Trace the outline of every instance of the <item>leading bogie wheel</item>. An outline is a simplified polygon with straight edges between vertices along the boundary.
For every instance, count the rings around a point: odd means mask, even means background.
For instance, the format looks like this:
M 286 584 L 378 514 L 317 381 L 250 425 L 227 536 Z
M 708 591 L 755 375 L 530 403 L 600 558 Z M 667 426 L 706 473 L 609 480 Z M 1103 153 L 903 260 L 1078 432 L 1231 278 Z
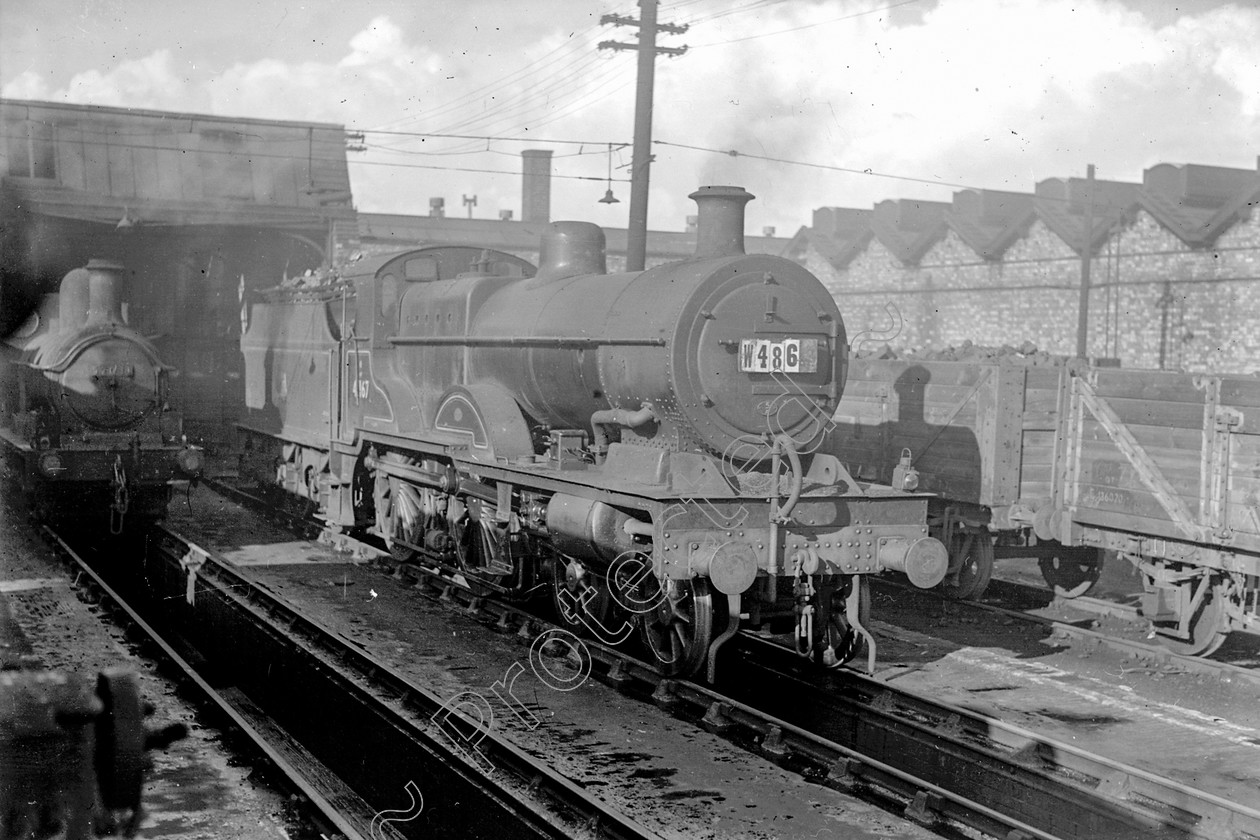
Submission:
M 667 676 L 688 676 L 701 670 L 706 662 L 709 647 L 712 643 L 716 613 L 725 611 L 725 596 L 715 598 L 707 580 L 700 578 L 685 580 L 668 579 L 662 582 L 652 575 L 645 575 L 637 601 L 653 606 L 639 615 L 640 634 L 645 646 L 654 657 L 661 672 Z

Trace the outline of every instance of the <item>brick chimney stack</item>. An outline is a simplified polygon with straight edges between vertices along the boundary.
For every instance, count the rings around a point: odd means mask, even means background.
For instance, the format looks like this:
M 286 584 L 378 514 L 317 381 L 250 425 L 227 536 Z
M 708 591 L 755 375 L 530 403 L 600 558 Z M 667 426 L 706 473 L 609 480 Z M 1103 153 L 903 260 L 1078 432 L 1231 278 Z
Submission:
M 551 164 L 552 150 L 524 150 L 522 154 L 523 170 L 522 199 L 522 222 L 550 222 L 550 198 Z

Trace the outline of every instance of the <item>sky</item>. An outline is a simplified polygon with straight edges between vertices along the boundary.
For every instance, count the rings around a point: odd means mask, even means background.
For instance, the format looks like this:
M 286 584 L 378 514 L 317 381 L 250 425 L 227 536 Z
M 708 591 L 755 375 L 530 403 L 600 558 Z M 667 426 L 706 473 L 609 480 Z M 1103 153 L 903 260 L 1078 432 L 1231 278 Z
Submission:
M 748 207 L 747 231 L 791 236 L 821 205 L 865 208 L 890 197 L 946 201 L 960 188 L 1031 191 L 1042 178 L 1082 176 L 1092 163 L 1101 179 L 1140 181 L 1144 169 L 1164 161 L 1256 169 L 1260 146 L 1260 1 L 1192 0 L 663 0 L 659 20 L 689 27 L 683 34 L 660 33 L 658 47 L 687 47 L 684 55 L 656 59 L 649 227 L 681 231 L 695 206 L 686 195 L 702 184 L 736 184 L 758 196 Z M 552 149 L 552 217 L 626 227 L 636 79 L 635 53 L 599 48 L 599 42 L 634 43 L 635 28 L 601 23 L 603 15 L 640 16 L 635 0 L 305 0 L 0 0 L 0 97 L 333 123 L 364 132 L 365 151 L 348 152 L 355 203 L 360 211 L 427 214 L 430 197 L 444 196 L 448 215 L 497 218 L 503 208 L 520 215 L 521 150 Z M 610 185 L 620 204 L 597 203 Z

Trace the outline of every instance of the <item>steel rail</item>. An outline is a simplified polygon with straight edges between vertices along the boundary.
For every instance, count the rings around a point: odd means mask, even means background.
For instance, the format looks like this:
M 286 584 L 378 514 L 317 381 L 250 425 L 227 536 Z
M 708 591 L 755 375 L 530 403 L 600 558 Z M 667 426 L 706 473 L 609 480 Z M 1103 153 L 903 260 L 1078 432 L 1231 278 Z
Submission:
M 653 666 L 587 637 L 583 640 L 593 664 L 592 675 L 628 695 L 637 696 L 718 734 L 731 735 L 741 731 L 755 740 L 757 753 L 798 772 L 803 778 L 852 794 L 868 788 L 906 803 L 904 817 L 922 824 L 952 823 L 1009 840 L 1059 840 L 1059 835 L 1048 833 L 976 801 L 811 732 L 697 683 L 664 677 Z M 479 595 L 435 569 L 399 564 L 381 555 L 379 562 L 397 572 L 394 577 L 415 575 L 414 584 L 436 600 L 469 615 L 479 616 L 503 631 L 511 630 L 514 621 L 519 623 L 518 633 L 533 638 L 559 626 L 516 606 Z
M 805 776 L 845 790 L 869 786 L 908 802 L 906 816 L 924 823 L 942 818 L 992 835 L 1013 838 L 1214 838 L 1260 836 L 1260 812 L 1010 724 L 902 690 L 883 681 L 846 669 L 830 672 L 831 687 L 795 676 L 800 660 L 790 649 L 745 633 L 738 662 L 727 661 L 719 671 L 735 676 L 720 679 L 717 689 L 669 678 L 621 651 L 586 639 L 599 678 L 628 692 L 651 696 L 653 702 L 697 717 L 703 726 L 722 732 L 740 730 L 754 738 L 761 753 L 786 764 L 801 763 Z M 554 626 L 515 606 L 479 596 L 434 570 L 381 558 L 382 564 L 404 574 L 420 575 L 420 584 L 439 594 L 437 598 L 470 611 L 479 611 L 505 629 L 513 619 L 542 627 Z M 776 704 L 768 704 L 762 686 L 775 685 Z
M 937 785 L 929 784 L 899 769 L 818 736 L 696 683 L 667 679 L 648 664 L 587 638 L 585 642 L 594 666 L 593 675 L 625 693 L 636 694 L 668 710 L 692 716 L 703 727 L 726 735 L 740 729 L 754 738 L 761 754 L 780 764 L 794 765 L 804 777 L 851 794 L 870 788 L 906 802 L 906 816 L 920 823 L 951 822 L 1007 840 L 1054 840 L 1058 838 Z M 522 635 L 535 636 L 558 626 L 514 605 L 481 596 L 437 569 L 399 562 L 384 552 L 340 534 L 321 538 L 375 562 L 398 578 L 410 582 L 434 599 L 484 619 L 507 631 L 517 624 Z M 237 488 L 215 482 L 213 488 L 249 506 L 265 505 L 265 501 Z M 268 507 L 266 512 L 294 529 L 306 530 L 311 524 L 299 516 Z
M 522 822 L 541 837 L 568 838 L 573 830 L 556 819 L 551 809 L 557 806 L 580 824 L 597 827 L 601 835 L 610 838 L 652 838 L 658 836 L 627 815 L 607 808 L 596 798 L 540 760 L 535 759 L 491 729 L 478 729 L 474 722 L 460 715 L 461 731 L 474 737 L 469 740 L 494 768 L 507 771 L 507 782 L 483 773 L 432 719 L 446 707 L 443 698 L 417 685 L 340 634 L 307 615 L 288 600 L 256 584 L 248 575 L 230 567 L 172 530 L 158 524 L 153 531 L 162 538 L 158 549 L 176 569 L 191 551 L 200 555 L 194 583 L 194 599 L 215 596 L 238 615 L 265 626 L 270 634 L 337 675 L 339 686 L 389 723 L 399 735 L 422 744 L 425 751 L 435 754 L 489 791 Z
M 56 546 L 80 574 L 87 575 L 95 587 L 126 614 L 128 620 L 161 650 L 163 657 L 177 668 L 211 702 L 260 750 L 294 787 L 301 791 L 327 822 L 350 840 L 367 840 L 361 829 L 365 821 L 347 819 L 345 812 L 349 809 L 365 813 L 370 824 L 371 812 L 341 798 L 336 806 L 308 778 L 295 764 L 273 746 L 271 742 L 225 694 L 217 690 L 161 634 L 80 555 L 54 530 L 45 525 L 40 527 L 44 536 Z
M 908 802 L 907 815 L 923 823 L 941 818 L 993 835 L 1015 838 L 1134 837 L 1206 838 L 1260 836 L 1260 812 L 1006 723 L 910 693 L 845 668 L 831 673 L 831 688 L 795 676 L 799 659 L 792 652 L 745 632 L 743 655 L 720 670 L 737 675 L 720 681 L 719 691 L 685 681 L 666 679 L 648 665 L 590 639 L 585 640 L 600 678 L 627 692 L 651 696 L 655 702 L 698 718 L 702 725 L 724 732 L 741 730 L 755 739 L 759 751 L 778 761 L 802 765 L 805 776 L 841 788 L 872 787 Z M 555 626 L 522 608 L 477 595 L 437 569 L 398 562 L 385 553 L 364 545 L 359 556 L 371 556 L 398 576 L 411 576 L 432 595 L 471 612 L 479 612 L 506 630 L 514 622 L 537 627 Z M 775 696 L 788 699 L 777 712 L 766 708 L 765 697 L 743 702 L 736 694 L 739 687 L 781 685 Z M 843 740 L 818 732 L 821 725 L 846 729 Z M 815 709 L 811 723 L 800 712 Z
M 953 599 L 930 590 L 913 589 L 898 582 L 885 579 L 877 582 L 877 586 L 914 594 L 919 597 L 934 598 L 960 608 L 971 609 L 1048 628 L 1059 638 L 1071 637 L 1121 652 L 1136 659 L 1177 667 L 1189 673 L 1208 675 L 1218 679 L 1228 678 L 1260 687 L 1260 670 L 1240 666 L 1207 658 L 1178 654 L 1160 645 L 1120 638 L 1107 633 L 1076 625 L 1068 621 L 1036 615 L 1020 610 L 967 599 Z M 1051 603 L 1056 606 L 1078 608 L 1082 611 L 1109 616 L 1128 621 L 1137 620 L 1136 611 L 1101 600 L 1084 598 L 1066 599 L 1056 595 Z M 1005 589 L 1045 596 L 1050 594 L 1046 589 L 1010 581 L 991 581 L 989 591 Z
M 991 791 L 1002 791 L 989 804 L 1005 809 L 1010 804 L 1051 817 L 1053 826 L 1069 818 L 1076 824 L 1081 813 L 1096 815 L 1098 822 L 1078 826 L 1087 837 L 1121 837 L 1126 826 L 1137 830 L 1132 836 L 1153 832 L 1155 836 L 1209 838 L 1260 836 L 1260 810 L 1085 750 L 1077 746 L 992 717 L 894 688 L 883 680 L 845 669 L 838 677 L 835 689 L 825 689 L 815 680 L 787 675 L 783 666 L 795 654 L 774 642 L 749 636 L 740 666 L 747 685 L 772 678 L 778 681 L 777 697 L 792 697 L 792 704 L 781 703 L 785 716 L 801 718 L 793 709 L 818 707 L 811 717 L 847 731 L 855 743 L 877 742 L 904 757 L 933 739 L 948 741 L 952 753 L 945 762 L 959 765 L 954 769 L 932 766 L 928 769 L 965 777 L 986 802 Z M 964 751 L 993 758 L 993 769 L 983 761 L 965 761 Z M 857 707 L 862 711 L 848 726 L 837 718 Z M 1047 829 L 1029 813 L 1024 818 Z

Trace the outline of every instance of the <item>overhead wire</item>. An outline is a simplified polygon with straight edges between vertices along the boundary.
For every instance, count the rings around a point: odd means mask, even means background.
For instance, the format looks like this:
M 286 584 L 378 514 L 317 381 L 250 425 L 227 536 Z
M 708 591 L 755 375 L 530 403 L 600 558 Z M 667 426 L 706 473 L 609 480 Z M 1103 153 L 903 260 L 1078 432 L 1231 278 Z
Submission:
M 375 166 L 388 166 L 404 168 L 475 172 L 520 176 L 520 171 L 495 170 L 464 167 L 413 164 L 390 161 L 372 161 L 348 158 L 343 154 L 338 156 L 276 153 L 256 151 L 244 152 L 228 149 L 212 149 L 202 148 L 191 150 L 130 142 L 122 143 L 110 143 L 105 140 L 80 140 L 83 145 L 100 146 L 108 148 L 146 150 L 176 154 L 185 154 L 191 151 L 199 155 L 217 155 L 243 159 L 247 161 L 253 159 L 274 159 L 305 162 L 309 164 L 318 163 Z M 553 173 L 551 177 L 561 179 L 604 181 L 606 176 L 588 176 Z M 24 140 L 28 137 L 25 133 L 17 134 L 0 131 L 0 140 L 20 139 Z M 604 144 L 596 153 L 606 153 Z
M 547 103 L 591 82 L 591 74 L 595 73 L 597 77 L 604 77 L 618 68 L 606 67 L 599 72 L 600 64 L 607 64 L 593 49 L 552 77 L 529 87 L 522 93 L 513 92 L 513 97 L 507 97 L 482 111 L 463 120 L 483 121 L 489 117 L 498 117 L 507 112 L 519 111 L 521 106 L 540 101 Z M 451 127 L 447 125 L 443 130 L 450 131 Z
M 414 121 L 420 119 L 431 119 L 436 116 L 464 106 L 469 101 L 488 91 L 509 87 L 563 60 L 563 56 L 557 54 L 566 52 L 586 54 L 586 46 L 580 41 L 598 28 L 592 25 L 536 59 L 524 65 L 460 95 L 435 108 L 424 110 L 377 126 L 382 128 Z
M 458 130 L 462 124 L 483 119 L 487 116 L 497 114 L 505 109 L 518 106 L 523 98 L 517 91 L 519 87 L 525 87 L 527 92 L 523 97 L 532 99 L 543 96 L 559 87 L 581 78 L 597 61 L 596 56 L 586 53 L 564 67 L 561 72 L 552 73 L 533 84 L 526 86 L 523 79 L 516 86 L 503 88 L 503 95 L 489 94 L 478 97 L 479 101 L 491 103 L 470 116 L 469 111 L 473 103 L 464 104 L 448 117 L 443 109 L 424 116 L 429 122 L 440 125 L 443 131 Z
M 533 127 L 540 127 L 548 125 L 568 116 L 577 110 L 591 106 L 634 84 L 634 78 L 625 78 L 622 74 L 616 73 L 605 74 L 602 81 L 591 88 L 581 96 L 543 118 L 533 122 Z M 616 85 L 613 89 L 599 93 L 611 85 Z
M 424 110 L 388 125 L 425 119 L 432 120 L 462 108 L 475 99 L 495 98 L 492 93 L 512 91 L 522 86 L 530 78 L 544 72 L 557 80 L 581 79 L 584 72 L 593 65 L 591 50 L 595 45 L 589 36 L 599 29 L 600 24 L 592 24 L 569 38 L 567 42 L 556 47 L 544 55 L 524 66 L 447 102 L 437 108 Z M 464 118 L 440 127 L 441 131 L 454 131 L 489 124 L 487 120 L 500 117 L 505 108 L 511 108 L 513 113 L 519 113 L 524 106 L 521 96 L 514 96 L 503 105 L 488 108 L 477 115 Z M 547 91 L 556 89 L 554 83 L 539 85 L 527 85 L 526 100 L 540 104 L 550 104 Z
M 453 132 L 481 130 L 487 133 L 505 122 L 526 123 L 519 117 L 540 105 L 547 106 L 557 101 L 563 101 L 569 97 L 582 95 L 592 83 L 606 78 L 614 73 L 616 69 L 607 69 L 593 78 L 585 72 L 599 63 L 599 57 L 591 57 L 573 74 L 560 77 L 493 107 L 435 127 L 438 131 Z
M 678 143 L 662 140 L 653 140 L 653 144 L 736 157 L 742 157 L 770 162 L 803 167 L 919 183 L 928 185 L 954 187 L 962 189 L 979 190 L 984 188 L 973 185 L 946 181 L 941 179 L 928 178 L 880 172 L 867 168 L 862 169 L 788 159 L 743 152 L 733 149 L 719 149 Z
M 459 119 L 434 126 L 434 134 L 474 133 L 490 134 L 515 129 L 526 129 L 530 121 L 526 115 L 538 106 L 588 95 L 591 81 L 600 82 L 612 74 L 608 71 L 593 78 L 584 71 L 537 87 L 525 95 L 506 101 L 502 105 Z M 455 145 L 457 150 L 472 148 L 469 143 Z M 584 70 L 599 59 L 594 59 L 581 66 Z
M 741 6 L 722 8 L 708 14 L 699 15 L 686 21 L 687 25 L 694 25 L 748 12 L 756 9 L 784 3 L 789 0 L 754 0 Z
M 774 31 L 708 43 L 689 45 L 689 50 L 693 50 L 742 42 L 795 32 L 891 10 L 896 8 L 921 2 L 923 0 L 903 0 L 883 6 L 825 20 Z
M 633 83 L 633 78 L 625 79 L 625 68 L 609 62 L 605 70 L 590 72 L 604 60 L 591 49 L 595 46 L 590 36 L 600 25 L 592 25 L 528 64 L 432 109 L 428 109 L 384 125 L 406 124 L 423 119 L 435 124 L 428 136 L 465 134 L 472 135 L 462 142 L 416 152 L 435 156 L 460 155 L 487 151 L 494 135 L 533 130 L 552 123 L 603 100 Z M 459 115 L 458 111 L 477 99 L 492 100 L 492 104 L 474 113 Z M 377 142 L 368 145 L 378 151 L 389 145 L 391 152 L 407 153 L 406 144 L 383 144 Z M 505 96 L 523 85 L 527 87 L 523 93 Z M 547 73 L 530 86 L 526 82 Z M 454 117 L 444 121 L 436 119 L 443 116 Z
M 431 132 L 354 129 L 348 127 L 347 131 L 361 131 L 390 136 L 435 137 L 474 140 L 518 142 L 543 142 L 552 144 L 587 145 L 607 145 L 608 140 L 581 140 L 566 138 L 513 137 L 501 135 L 467 134 L 454 134 Z M 627 145 L 614 141 L 614 145 Z
M 774 163 L 932 185 L 971 190 L 989 189 L 978 185 L 931 178 L 876 171 L 869 168 L 848 167 L 744 152 L 736 149 L 723 149 L 686 144 L 657 139 L 652 144 L 731 157 L 742 157 Z M 195 154 L 256 158 L 263 158 L 352 165 L 375 166 L 486 173 L 519 176 L 519 171 L 402 163 L 390 161 L 371 161 L 352 159 L 342 156 L 300 155 L 253 151 L 245 153 L 228 149 L 202 149 L 195 150 Z M 80 139 L 84 145 L 137 149 L 171 153 L 183 153 L 191 151 L 172 147 L 129 142 L 121 143 L 100 140 Z M 558 156 L 563 157 L 607 154 L 609 143 L 600 141 L 559 140 L 554 142 L 588 144 L 592 147 L 591 151 Z M 605 181 L 607 175 L 587 176 L 552 173 L 554 178 L 576 180 Z M 27 139 L 27 134 L 0 131 L 0 140 Z M 1042 200 L 1049 202 L 1071 203 L 1068 197 L 1036 196 Z M 628 147 L 629 143 L 612 143 L 613 149 L 619 153 Z M 629 177 L 613 181 L 630 183 Z
M 452 171 L 507 175 L 518 177 L 522 174 L 519 170 L 499 170 L 465 167 L 440 166 L 428 164 L 411 164 L 398 162 L 357 160 L 350 160 L 349 165 L 368 166 L 388 166 L 401 168 Z M 592 181 L 605 182 L 606 176 L 571 175 L 552 173 L 550 177 L 559 179 Z M 615 181 L 629 183 L 629 178 L 625 179 L 611 179 Z
M 421 150 L 375 142 L 365 144 L 376 151 L 392 154 L 450 156 L 490 152 L 508 154 L 488 147 L 491 142 L 527 142 L 590 145 L 599 149 L 559 157 L 606 153 L 607 141 L 585 141 L 566 139 L 507 136 L 507 129 L 492 130 L 510 122 L 525 131 L 560 120 L 574 111 L 601 101 L 634 82 L 632 78 L 601 94 L 622 75 L 620 67 L 612 67 L 592 79 L 581 73 L 601 60 L 585 53 L 572 60 L 580 51 L 589 48 L 581 39 L 599 27 L 592 26 L 521 68 L 500 77 L 433 109 L 366 129 L 348 129 L 368 134 L 377 133 L 389 136 L 462 140 L 462 144 L 450 148 Z M 551 81 L 481 113 L 459 118 L 435 131 L 413 132 L 385 128 L 452 111 L 475 96 L 507 88 L 566 60 L 565 71 Z M 974 190 L 979 187 L 940 180 L 747 153 L 656 140 L 658 145 L 804 167 Z M 805 25 L 691 47 L 709 47 L 790 33 L 909 5 L 921 0 L 903 0 L 891 4 Z M 780 4 L 786 0 L 754 0 L 739 6 L 696 15 L 691 22 L 710 21 Z M 461 167 L 427 166 L 386 161 L 350 160 L 357 165 L 377 165 L 514 175 L 520 173 Z M 553 109 L 550 114 L 535 120 L 523 119 L 540 99 Z M 671 11 L 695 5 L 705 0 L 685 0 L 667 7 Z M 560 178 L 604 181 L 604 177 L 555 175 Z M 472 133 L 469 126 L 487 126 L 486 133 Z M 129 144 L 134 147 L 162 150 L 166 147 Z M 325 158 L 338 163 L 342 158 Z M 558 109 L 553 106 L 567 99 Z M 615 144 L 619 151 L 626 144 Z M 269 155 L 282 158 L 290 155 Z

